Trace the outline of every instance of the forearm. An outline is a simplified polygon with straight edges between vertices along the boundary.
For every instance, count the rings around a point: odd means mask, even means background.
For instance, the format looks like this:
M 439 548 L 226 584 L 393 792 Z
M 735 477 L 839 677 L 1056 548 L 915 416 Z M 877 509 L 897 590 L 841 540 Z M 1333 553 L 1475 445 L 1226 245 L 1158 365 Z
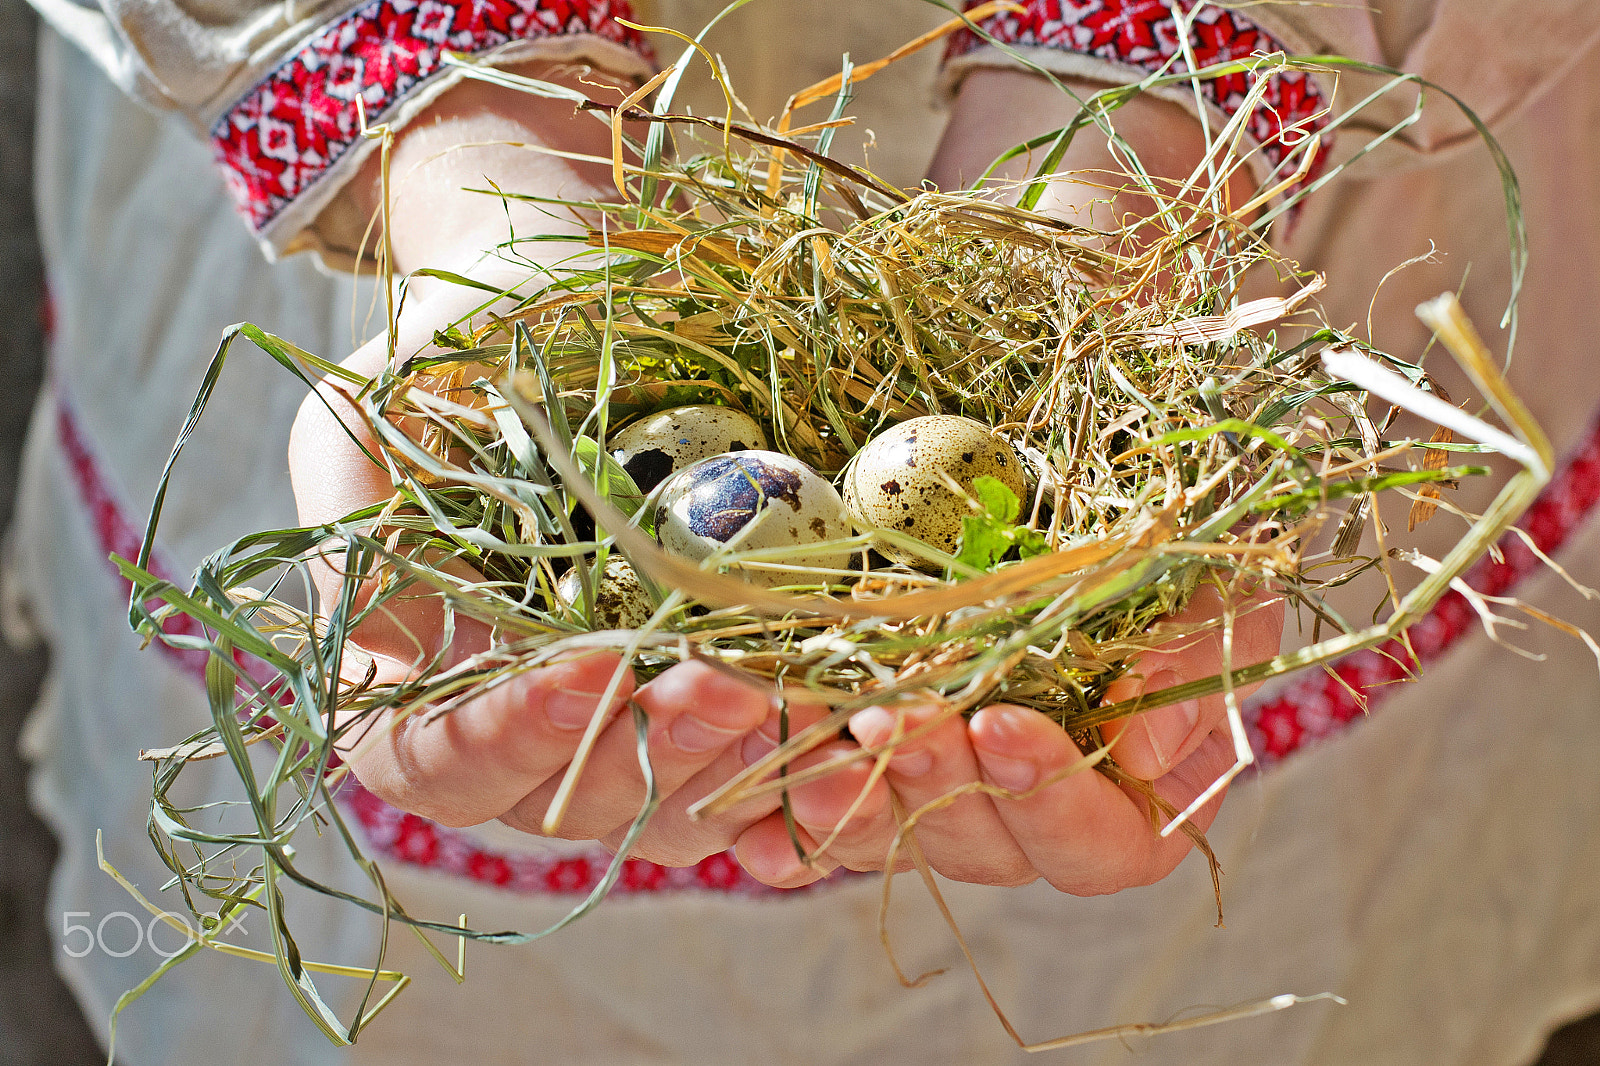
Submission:
M 389 244 L 397 275 L 423 267 L 465 271 L 510 237 L 582 236 L 587 226 L 574 212 L 477 191 L 497 187 L 508 193 L 583 202 L 616 198 L 609 165 L 612 148 L 610 128 L 592 112 L 581 111 L 569 102 L 545 98 L 489 83 L 467 80 L 441 97 L 424 115 L 397 132 L 389 155 Z M 597 71 L 581 72 L 539 64 L 517 72 L 575 88 L 600 101 L 614 104 L 624 96 L 623 82 Z M 352 191 L 360 208 L 370 216 L 378 210 L 384 193 L 377 155 L 358 176 Z M 525 243 L 518 248 L 522 255 L 548 260 L 560 246 Z
M 570 104 L 482 82 L 468 81 L 447 92 L 422 118 L 399 131 L 390 152 L 390 246 L 396 273 L 427 266 L 463 270 L 510 236 L 580 236 L 586 227 L 575 213 L 510 199 L 499 201 L 481 191 L 494 185 L 507 191 L 582 202 L 616 197 L 607 160 L 613 147 L 607 125 Z M 984 69 L 965 77 L 928 175 L 940 188 L 963 188 L 979 177 L 1003 150 L 1072 121 L 1080 105 L 1044 78 L 1028 72 Z M 1145 218 L 1156 204 L 1132 189 L 1114 195 L 1105 188 L 1126 170 L 1098 130 L 1090 126 L 1074 139 L 1058 170 L 1083 175 L 1083 180 L 1054 180 L 1038 203 L 1041 211 L 1104 230 L 1117 229 L 1130 213 Z M 1204 162 L 1208 147 L 1198 121 L 1178 105 L 1146 95 L 1113 112 L 1114 127 L 1152 177 L 1176 182 L 1188 179 Z M 619 82 L 597 71 L 579 75 L 542 66 L 522 71 L 582 90 L 598 100 L 615 103 L 624 94 Z M 363 211 L 376 212 L 383 194 L 376 155 L 358 177 L 352 191 Z M 1250 174 L 1240 167 L 1229 180 L 1228 201 L 1243 204 L 1253 192 Z M 1023 156 L 999 169 L 1001 181 L 1025 178 L 1038 161 Z M 1082 99 L 1104 87 L 1088 81 L 1066 82 Z
M 1079 112 L 1079 103 L 1042 76 L 1021 70 L 979 69 L 963 79 L 943 137 L 929 169 L 929 178 L 943 189 L 965 188 L 980 176 L 998 155 L 1018 144 L 1067 125 Z M 1082 180 L 1053 180 L 1038 204 L 1039 211 L 1104 231 L 1120 229 L 1129 217 L 1146 218 L 1158 207 L 1149 197 L 1130 190 L 1114 194 L 1105 187 L 1126 184 L 1126 170 L 1096 126 L 1088 126 L 1074 138 L 1057 170 L 1063 174 L 1081 173 Z M 1204 163 L 1208 150 L 1204 133 L 1193 115 L 1169 101 L 1143 94 L 1111 113 L 1111 123 L 1151 177 L 1172 182 L 1185 181 Z M 1240 166 L 1229 179 L 1226 198 L 1234 205 L 1244 204 L 1253 193 L 1254 179 Z M 1038 166 L 1039 158 L 1023 156 L 1008 163 L 996 173 L 1001 181 L 1025 179 Z M 1074 79 L 1063 81 L 1082 100 L 1106 86 Z

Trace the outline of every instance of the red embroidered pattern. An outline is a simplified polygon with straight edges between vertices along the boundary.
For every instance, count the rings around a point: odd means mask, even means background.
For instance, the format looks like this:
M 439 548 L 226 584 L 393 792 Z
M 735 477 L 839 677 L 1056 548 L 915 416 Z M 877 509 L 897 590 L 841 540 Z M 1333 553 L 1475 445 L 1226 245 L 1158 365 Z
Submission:
M 369 0 L 314 35 L 216 122 L 211 132 L 214 155 L 224 171 L 230 192 L 254 231 L 260 233 L 296 198 L 316 183 L 361 135 L 355 99 L 362 98 L 369 124 L 382 123 L 405 95 L 441 70 L 443 52 L 480 53 L 513 42 L 587 33 L 626 46 L 649 60 L 651 53 L 641 34 L 616 21 L 633 15 L 626 0 Z
M 597 846 L 575 854 L 542 854 L 536 851 L 499 852 L 481 846 L 471 835 L 401 811 L 354 784 L 340 791 L 342 806 L 354 813 L 374 854 L 523 894 L 584 896 L 593 891 L 605 874 L 614 856 Z M 749 898 L 786 896 L 812 887 L 788 890 L 772 888 L 754 879 L 739 864 L 730 851 L 710 856 L 692 867 L 673 868 L 638 859 L 625 859 L 611 896 L 680 891 L 707 891 Z
M 1025 12 L 996 14 L 980 25 L 999 42 L 1015 46 L 1037 46 L 1079 53 L 1151 73 L 1171 63 L 1173 73 L 1189 69 L 1181 52 L 1174 6 L 1186 14 L 1196 8 L 1198 0 L 1027 0 Z M 1281 165 L 1294 148 L 1327 125 L 1327 99 L 1313 78 L 1304 72 L 1284 71 L 1271 78 L 1263 97 L 1248 120 L 1248 131 L 1274 166 Z M 1282 43 L 1237 13 L 1207 4 L 1193 19 L 1190 47 L 1200 68 L 1265 53 L 1286 52 Z M 1256 77 L 1249 73 L 1236 73 L 1205 80 L 1200 89 L 1209 102 L 1231 118 L 1243 105 Z M 971 30 L 962 30 L 951 39 L 946 59 L 971 53 L 987 43 Z M 1314 163 L 1308 181 L 1321 170 L 1323 156 Z M 975 7 L 981 0 L 968 0 L 966 8 Z
M 130 521 L 123 506 L 100 471 L 98 461 L 58 386 L 56 392 L 56 428 L 63 452 L 95 532 L 103 559 L 115 554 L 130 560 L 138 558 L 143 539 L 143 530 Z M 178 649 L 161 642 L 159 647 L 183 670 L 204 685 L 208 653 L 197 649 Z M 167 619 L 162 629 L 169 634 L 198 637 L 203 636 L 199 623 L 184 614 Z M 171 571 L 152 553 L 150 570 L 162 576 Z M 112 566 L 124 591 L 130 594 L 132 587 Z

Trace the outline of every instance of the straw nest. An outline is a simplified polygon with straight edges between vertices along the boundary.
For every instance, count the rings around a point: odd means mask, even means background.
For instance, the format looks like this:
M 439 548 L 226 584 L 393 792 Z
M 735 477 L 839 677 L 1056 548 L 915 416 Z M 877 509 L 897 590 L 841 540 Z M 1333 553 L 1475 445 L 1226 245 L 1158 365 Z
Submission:
M 1334 350 L 1425 393 L 1423 371 L 1319 323 L 1313 301 L 1321 282 L 1280 257 L 1262 237 L 1305 169 L 1246 206 L 1224 202 L 1231 131 L 1223 129 L 1209 177 L 1182 189 L 1131 174 L 1082 179 L 1139 186 L 1157 211 L 1114 232 L 1094 232 L 1031 210 L 1043 185 L 906 193 L 827 155 L 846 100 L 838 83 L 796 99 L 837 99 L 832 119 L 802 130 L 675 114 L 668 103 L 601 111 L 624 141 L 623 115 L 647 123 L 650 139 L 628 145 L 616 203 L 545 206 L 586 220 L 589 246 L 510 291 L 485 292 L 482 312 L 440 331 L 427 352 L 395 352 L 389 371 L 352 385 L 377 459 L 393 472 L 394 498 L 324 527 L 256 534 L 216 553 L 191 591 L 178 590 L 133 566 L 136 622 L 152 633 L 175 611 L 204 621 L 215 674 L 213 728 L 157 756 L 154 837 L 186 884 L 237 907 L 297 873 L 284 845 L 305 820 L 330 818 L 353 854 L 361 850 L 331 801 L 334 742 L 350 745 L 382 713 L 441 715 L 500 678 L 577 649 L 615 648 L 643 678 L 690 657 L 712 661 L 838 711 L 707 800 L 710 806 L 783 785 L 778 770 L 859 708 L 911 696 L 963 713 L 997 699 L 1042 709 L 1094 749 L 1095 726 L 1140 707 L 1102 707 L 1105 692 L 1146 646 L 1182 631 L 1150 629 L 1208 581 L 1233 605 L 1266 582 L 1318 617 L 1347 647 L 1374 640 L 1323 607 L 1321 591 L 1371 561 L 1351 557 L 1364 501 L 1380 491 L 1428 492 L 1480 471 L 1446 461 L 1481 444 L 1387 440 L 1368 416 L 1363 391 L 1323 367 Z M 1028 469 L 1019 493 L 992 478 L 950 488 L 963 509 L 960 535 L 945 549 L 860 518 L 829 543 L 838 563 L 794 567 L 790 549 L 743 550 L 737 540 L 702 562 L 664 551 L 655 538 L 659 507 L 612 454 L 613 438 L 650 413 L 689 404 L 721 405 L 752 416 L 773 447 L 836 481 L 870 440 L 919 415 L 965 415 L 1008 443 Z M 423 660 L 403 684 L 378 685 L 347 635 L 384 602 L 423 594 L 493 626 L 497 647 L 451 669 Z M 195 829 L 194 813 L 167 796 L 189 762 L 223 753 L 245 768 L 259 825 L 234 836 Z M 637 576 L 646 619 L 621 630 L 603 608 L 608 567 L 621 557 Z M 345 596 L 314 613 L 291 604 L 319 556 L 347 574 Z M 238 331 L 302 374 L 339 370 L 252 326 Z M 1027 147 L 1046 160 L 1084 125 L 1110 123 L 1120 89 L 1060 136 Z M 409 916 L 378 880 L 367 908 L 436 932 L 460 930 Z M 266 841 L 262 869 L 246 876 L 218 856 Z M 1149 705 L 1230 686 L 1227 675 L 1158 694 Z M 1245 280 L 1265 277 L 1279 295 L 1244 301 Z M 1257 677 L 1319 660 L 1305 654 L 1273 661 Z M 511 239 L 494 254 L 515 263 L 526 246 Z M 308 1004 L 316 996 L 302 976 L 289 981 Z M 1209 625 L 1232 625 L 1232 605 Z M 1352 515 L 1333 544 L 1332 523 Z

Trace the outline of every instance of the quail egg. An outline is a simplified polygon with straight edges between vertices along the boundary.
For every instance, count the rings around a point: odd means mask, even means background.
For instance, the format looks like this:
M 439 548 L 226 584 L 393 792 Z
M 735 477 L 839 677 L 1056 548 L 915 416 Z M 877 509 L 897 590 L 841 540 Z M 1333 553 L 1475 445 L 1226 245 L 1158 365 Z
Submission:
M 654 605 L 631 565 L 621 555 L 611 555 L 606 562 L 600 582 L 594 593 L 593 620 L 599 629 L 635 629 L 647 623 L 654 613 Z M 582 599 L 582 583 L 575 567 L 567 571 L 557 582 L 556 594 L 565 602 L 581 609 Z
M 656 511 L 656 537 L 665 550 L 699 562 L 726 546 L 734 552 L 790 546 L 795 549 L 779 558 L 729 566 L 742 578 L 764 587 L 812 582 L 818 579 L 791 566 L 839 569 L 849 564 L 850 552 L 835 548 L 817 548 L 812 545 L 849 536 L 852 528 L 843 501 L 832 485 L 800 460 L 772 451 L 746 450 L 704 459 L 675 474 L 662 488 Z
M 951 555 L 957 551 L 964 517 L 972 513 L 968 498 L 974 496 L 973 481 L 985 475 L 995 478 L 1021 498 L 1025 491 L 1023 465 L 1015 449 L 981 422 L 956 415 L 929 415 L 902 422 L 874 438 L 858 452 L 843 475 L 844 499 L 851 513 L 865 524 L 899 530 Z M 880 543 L 876 548 L 891 560 L 924 567 L 928 563 L 911 552 Z
M 674 473 L 701 459 L 725 453 L 767 447 L 767 440 L 759 424 L 747 414 L 734 408 L 714 405 L 690 405 L 668 409 L 644 417 L 623 428 L 610 441 L 611 453 L 630 475 L 641 490 L 648 493 Z

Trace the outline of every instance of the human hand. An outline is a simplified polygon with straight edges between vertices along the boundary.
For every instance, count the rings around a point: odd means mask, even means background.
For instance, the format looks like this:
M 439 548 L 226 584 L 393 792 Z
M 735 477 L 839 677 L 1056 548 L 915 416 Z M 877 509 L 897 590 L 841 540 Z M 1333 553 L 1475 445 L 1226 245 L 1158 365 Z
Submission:
M 914 821 L 917 841 L 932 868 L 953 879 L 1010 886 L 1043 878 L 1064 891 L 1087 895 L 1155 881 L 1175 867 L 1191 844 L 1184 835 L 1156 836 L 1146 796 L 1089 769 L 1084 755 L 1058 726 L 1036 711 L 1002 704 L 985 707 L 967 721 L 936 702 L 865 709 L 851 719 L 851 734 L 861 747 L 875 752 L 896 741 L 880 777 L 868 759 L 791 789 L 792 808 L 808 852 L 827 840 L 828 848 L 810 866 L 800 860 L 783 824 L 771 818 L 741 838 L 739 856 L 754 876 L 773 884 L 803 884 L 840 865 L 867 871 L 907 862 L 888 853 L 899 826 L 891 795 Z M 1001 151 L 1070 122 L 1078 102 L 1044 79 L 1022 71 L 978 69 L 963 80 L 928 175 L 941 188 L 963 188 L 983 173 Z M 1150 711 L 1102 730 L 1118 767 L 1134 778 L 1150 781 L 1155 796 L 1182 811 L 1234 762 L 1221 696 Z M 1117 231 L 1126 217 L 1148 217 L 1157 205 L 1143 190 L 1117 185 L 1124 163 L 1103 139 L 1088 131 L 1074 139 L 1037 208 L 1083 226 Z M 1117 130 L 1154 179 L 1185 179 L 1207 155 L 1204 132 L 1183 109 L 1150 95 L 1133 99 L 1117 113 Z M 1142 656 L 1137 672 L 1115 683 L 1107 697 L 1111 703 L 1220 672 L 1223 664 L 1219 639 L 1181 639 Z M 1242 614 L 1233 632 L 1232 663 L 1245 666 L 1275 654 L 1282 627 L 1283 605 L 1275 603 Z M 854 745 L 839 741 L 793 762 L 796 771 L 851 754 Z M 1205 618 L 1221 609 L 1213 594 L 1202 589 L 1178 620 Z M 1230 180 L 1229 197 L 1241 203 L 1250 195 L 1249 176 L 1240 169 Z M 1028 160 L 1014 160 L 998 172 L 1001 180 L 1025 177 Z M 1221 795 L 1196 812 L 1195 826 L 1210 825 Z M 1072 89 L 1084 98 L 1103 86 L 1068 78 Z
M 592 721 L 599 730 L 556 835 L 618 845 L 647 799 L 631 705 L 647 717 L 649 765 L 661 804 L 630 854 L 668 865 L 687 865 L 729 848 L 746 827 L 777 809 L 777 797 L 697 821 L 687 817 L 687 808 L 777 745 L 780 713 L 772 691 L 702 662 L 680 664 L 641 686 L 614 652 L 572 656 L 513 675 L 441 715 L 416 712 L 398 719 L 392 709 L 352 730 L 340 749 L 365 787 L 395 806 L 449 825 L 470 825 L 496 819 L 531 833 L 542 833 L 546 815 Z M 360 450 L 373 444 L 340 380 L 330 379 L 303 406 L 291 436 L 290 469 L 304 523 L 333 521 L 367 504 L 388 500 L 394 491 L 388 473 Z M 446 669 L 490 648 L 494 637 L 487 624 L 457 613 L 447 646 L 446 608 L 438 596 L 401 594 L 368 615 L 351 637 L 373 661 L 374 683 L 399 684 L 437 655 Z M 434 326 L 453 321 L 477 299 L 453 287 L 437 288 L 405 312 L 398 323 L 397 350 L 424 350 Z M 388 355 L 387 337 L 380 337 L 359 350 L 345 365 L 363 378 L 377 374 Z M 324 602 L 337 602 L 342 576 L 329 564 L 315 573 Z M 821 717 L 823 710 L 791 705 L 790 727 L 800 729 Z
M 1100 894 L 1154 882 L 1174 869 L 1192 845 L 1182 833 L 1160 838 L 1153 828 L 1149 802 L 1137 786 L 1121 785 L 1088 768 L 1083 753 L 1057 724 L 1032 709 L 1000 704 L 982 708 L 968 721 L 931 702 L 862 710 L 849 722 L 854 741 L 869 752 L 881 751 L 898 737 L 882 775 L 874 778 L 873 759 L 862 759 L 823 778 L 791 788 L 791 806 L 808 852 L 837 832 L 832 844 L 809 866 L 801 862 L 780 818 L 770 817 L 741 835 L 737 853 L 749 872 L 766 883 L 789 887 L 813 881 L 839 866 L 859 870 L 884 870 L 899 826 L 891 794 L 914 819 L 917 842 L 932 869 L 954 880 L 999 885 L 1020 885 L 1041 878 L 1072 895 Z M 1234 763 L 1223 696 L 1155 709 L 1101 728 L 1113 758 L 1127 774 L 1145 781 L 1172 809 L 1183 810 Z M 1112 685 L 1108 704 L 1222 672 L 1222 634 L 1206 629 L 1143 654 L 1132 672 Z M 1230 661 L 1236 669 L 1276 655 L 1285 615 L 1282 599 L 1258 593 L 1236 606 Z M 1173 622 L 1195 623 L 1220 617 L 1222 603 L 1216 589 L 1203 585 Z M 838 741 L 793 762 L 794 771 L 849 753 L 855 745 Z M 1192 822 L 1203 832 L 1221 805 L 1220 793 L 1197 812 Z M 904 869 L 909 861 L 902 850 L 895 864 Z
M 1058 174 L 1049 181 L 1034 209 L 1090 230 L 1120 232 L 1129 219 L 1146 219 L 1158 212 L 1209 155 L 1205 131 L 1183 107 L 1149 93 L 1131 100 L 1115 110 L 1114 123 L 1119 139 L 1134 152 L 1145 175 L 1163 191 L 1157 196 L 1129 176 L 1126 153 L 1116 150 L 1092 127 L 1078 133 L 1057 165 Z M 1078 102 L 1107 87 L 1104 83 L 1073 77 L 1059 79 L 1078 99 L 1036 74 L 1020 69 L 978 68 L 964 76 L 952 105 L 950 120 L 928 169 L 929 180 L 942 189 L 966 188 L 983 175 L 1002 152 L 1069 124 L 1080 111 Z M 1040 159 L 1020 156 L 999 167 L 991 179 L 998 188 L 1014 187 L 1032 174 Z M 1255 195 L 1254 180 L 1246 167 L 1230 172 L 1223 197 L 1229 205 L 1244 204 Z M 1202 199 L 1198 188 L 1177 198 L 1194 203 Z M 1158 235 L 1138 229 L 1134 235 L 1141 240 Z
M 669 865 L 687 865 L 730 847 L 744 827 L 776 808 L 758 803 L 697 823 L 684 813 L 688 805 L 743 769 L 746 750 L 758 757 L 776 745 L 779 717 L 772 692 L 702 663 L 677 665 L 642 686 L 614 653 L 590 653 L 527 669 L 435 717 L 424 712 L 397 719 L 392 710 L 351 730 L 341 749 L 364 786 L 399 808 L 454 826 L 497 820 L 537 834 L 592 722 L 598 731 L 557 832 L 564 837 L 619 842 L 647 799 L 630 705 L 648 718 L 648 756 L 661 805 L 631 854 Z M 546 240 L 519 248 L 520 265 L 484 255 L 509 233 L 582 237 L 583 222 L 521 201 L 501 201 L 465 190 L 488 184 L 582 203 L 612 196 L 609 168 L 584 158 L 610 155 L 610 130 L 564 103 L 547 101 L 472 81 L 450 91 L 398 136 L 391 153 L 387 244 L 397 273 L 435 266 L 508 288 L 527 277 L 530 257 L 553 263 L 578 247 Z M 392 497 L 390 475 L 362 452 L 373 443 L 344 384 L 331 378 L 302 406 L 290 439 L 290 470 L 303 523 L 338 520 L 360 507 Z M 486 625 L 457 613 L 448 647 L 445 607 L 437 596 L 401 596 L 391 598 L 359 625 L 351 638 L 374 662 L 374 682 L 399 684 L 437 654 L 446 668 L 490 648 L 493 636 Z M 413 286 L 399 313 L 392 349 L 403 356 L 426 351 L 435 330 L 473 312 L 484 296 L 475 288 L 435 283 Z M 361 347 L 344 365 L 364 379 L 382 371 L 392 346 L 386 334 Z M 530 72 L 614 100 L 621 97 L 602 76 L 541 69 Z M 351 189 L 359 208 L 371 212 L 380 203 L 379 167 L 373 162 Z M 343 578 L 329 564 L 316 574 L 323 602 L 333 602 Z M 799 728 L 823 712 L 791 706 L 789 719 Z

